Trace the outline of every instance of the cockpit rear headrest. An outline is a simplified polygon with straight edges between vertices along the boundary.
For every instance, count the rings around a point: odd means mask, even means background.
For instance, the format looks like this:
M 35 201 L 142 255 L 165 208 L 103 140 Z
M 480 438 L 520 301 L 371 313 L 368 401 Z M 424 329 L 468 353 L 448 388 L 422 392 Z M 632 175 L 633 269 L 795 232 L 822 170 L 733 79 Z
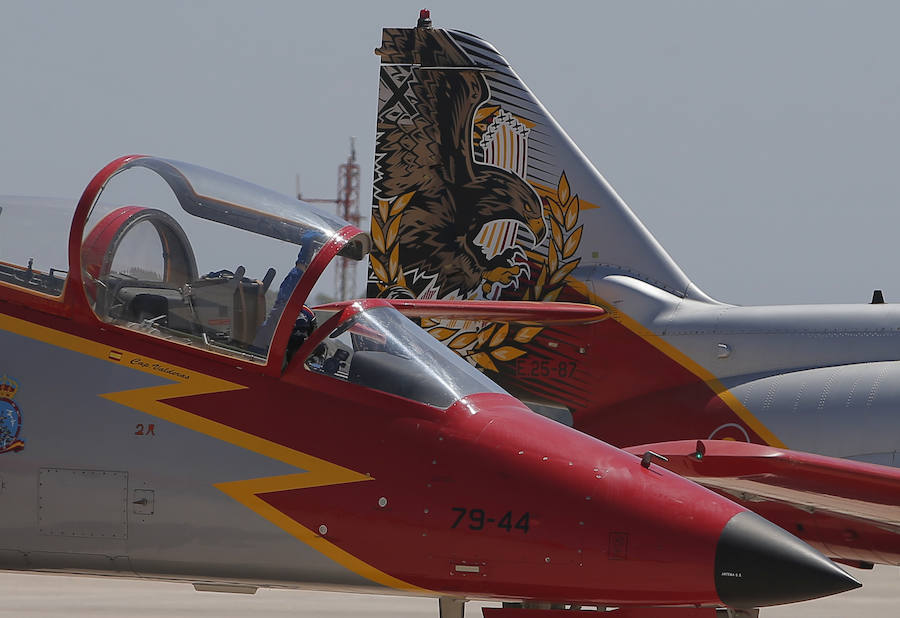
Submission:
M 347 258 L 359 261 L 363 259 L 370 251 L 371 247 L 371 239 L 367 233 L 361 232 L 349 240 L 341 250 L 338 255 Z

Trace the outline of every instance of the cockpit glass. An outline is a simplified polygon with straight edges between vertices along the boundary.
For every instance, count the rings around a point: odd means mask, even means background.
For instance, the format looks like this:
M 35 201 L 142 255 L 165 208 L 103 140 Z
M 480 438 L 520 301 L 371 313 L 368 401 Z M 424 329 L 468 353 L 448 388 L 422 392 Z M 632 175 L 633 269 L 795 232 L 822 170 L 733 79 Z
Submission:
M 155 227 L 149 221 L 145 220 L 134 225 L 130 232 L 123 237 L 113 258 L 111 271 L 132 276 L 136 278 L 152 281 L 163 281 L 163 275 L 165 268 L 165 250 Z
M 109 179 L 93 205 L 82 237 L 82 269 L 87 296 L 100 319 L 187 344 L 264 363 L 284 306 L 320 249 L 346 226 L 346 222 L 314 206 L 220 173 L 186 163 L 142 156 L 128 162 Z M 356 241 L 359 259 L 367 250 L 364 238 Z
M 312 205 L 257 185 L 230 176 L 188 163 L 157 159 L 139 159 L 134 162 L 135 166 L 145 166 L 158 172 L 171 184 L 187 183 L 190 190 L 180 194 L 186 198 L 192 193 L 196 196 L 194 200 L 182 199 L 182 207 L 198 216 L 215 220 L 222 219 L 236 227 L 244 226 L 258 233 L 287 240 L 296 239 L 296 226 L 318 230 L 329 237 L 348 224 L 345 221 Z
M 310 370 L 353 383 L 442 408 L 446 408 L 467 395 L 488 392 L 506 392 L 497 385 L 393 308 L 389 307 L 376 307 L 357 314 L 342 323 L 316 347 L 306 360 L 305 365 Z

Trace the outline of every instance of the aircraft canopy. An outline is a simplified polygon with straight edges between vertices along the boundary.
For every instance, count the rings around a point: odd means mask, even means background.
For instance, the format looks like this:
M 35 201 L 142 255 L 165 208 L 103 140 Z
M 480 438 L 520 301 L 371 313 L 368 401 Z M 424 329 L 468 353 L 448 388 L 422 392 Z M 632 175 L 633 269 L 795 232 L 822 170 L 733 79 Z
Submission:
M 188 163 L 150 157 L 126 157 L 99 174 L 98 188 L 92 198 L 90 185 L 78 209 L 86 207 L 85 200 L 91 199 L 80 247 L 82 281 L 90 306 L 99 319 L 140 329 L 165 338 L 264 362 L 290 299 L 294 318 L 327 263 L 337 255 L 359 260 L 369 251 L 369 236 L 338 218 L 312 205 L 244 181 Z

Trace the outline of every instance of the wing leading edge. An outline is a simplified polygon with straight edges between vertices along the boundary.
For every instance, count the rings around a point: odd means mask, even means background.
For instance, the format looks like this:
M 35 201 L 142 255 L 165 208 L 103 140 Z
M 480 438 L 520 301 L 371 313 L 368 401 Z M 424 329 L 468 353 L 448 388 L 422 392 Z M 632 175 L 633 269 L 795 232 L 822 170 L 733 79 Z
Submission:
M 660 465 L 683 476 L 737 500 L 808 541 L 814 536 L 820 536 L 819 543 L 833 549 L 830 553 L 841 557 L 840 545 L 858 543 L 868 537 L 880 536 L 872 551 L 894 553 L 900 543 L 900 471 L 896 468 L 749 443 L 721 440 L 684 440 L 635 446 L 624 449 L 640 457 L 649 451 L 665 456 L 668 461 L 653 457 L 653 465 Z M 808 529 L 812 513 L 829 523 L 816 531 Z M 885 545 L 885 535 L 894 541 Z
M 390 303 L 403 314 L 412 318 L 429 318 L 434 319 L 503 322 L 521 322 L 538 323 L 546 325 L 557 324 L 592 324 L 606 319 L 610 316 L 603 308 L 592 305 L 562 302 L 512 301 L 464 301 L 405 299 L 388 299 Z M 338 310 L 354 301 L 342 301 L 316 307 L 321 310 Z

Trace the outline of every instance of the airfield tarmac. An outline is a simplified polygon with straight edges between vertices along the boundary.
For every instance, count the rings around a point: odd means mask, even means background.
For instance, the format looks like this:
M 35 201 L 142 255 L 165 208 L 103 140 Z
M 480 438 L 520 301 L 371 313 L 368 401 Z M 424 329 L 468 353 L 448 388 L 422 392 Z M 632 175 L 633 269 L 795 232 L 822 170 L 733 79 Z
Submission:
M 300 591 L 260 590 L 254 595 L 195 592 L 191 585 L 88 577 L 71 577 L 0 572 L 0 617 L 56 618 L 61 616 L 72 617 L 189 618 L 258 616 L 268 618 L 290 617 L 295 618 L 437 618 L 437 601 L 430 599 Z M 861 618 L 897 615 L 897 600 L 900 595 L 900 569 L 893 567 L 879 567 L 871 571 L 850 570 L 863 584 L 863 588 L 830 598 L 762 610 L 760 618 L 845 618 L 852 615 Z M 481 618 L 482 603 L 468 603 L 465 618 Z

